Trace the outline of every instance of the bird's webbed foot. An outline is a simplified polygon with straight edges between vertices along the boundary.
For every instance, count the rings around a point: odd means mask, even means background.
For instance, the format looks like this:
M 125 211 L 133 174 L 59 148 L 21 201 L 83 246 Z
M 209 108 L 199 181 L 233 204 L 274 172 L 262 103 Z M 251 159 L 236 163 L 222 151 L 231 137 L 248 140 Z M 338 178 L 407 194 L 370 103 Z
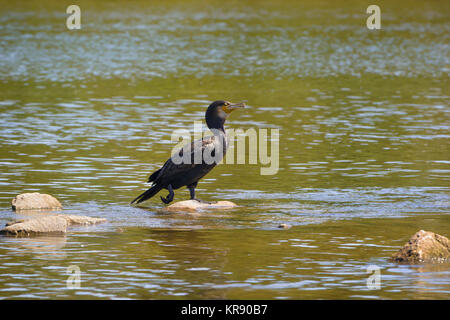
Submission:
M 171 185 L 169 185 L 167 189 L 168 189 L 169 193 L 165 198 L 161 196 L 160 197 L 163 203 L 168 204 L 173 201 L 174 197 L 174 193 Z

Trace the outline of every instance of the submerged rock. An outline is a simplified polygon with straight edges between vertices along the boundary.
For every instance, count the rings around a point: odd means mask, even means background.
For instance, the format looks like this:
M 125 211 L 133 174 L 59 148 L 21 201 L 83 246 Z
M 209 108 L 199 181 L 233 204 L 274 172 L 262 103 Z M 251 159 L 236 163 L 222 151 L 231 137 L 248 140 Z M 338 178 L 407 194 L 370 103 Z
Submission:
M 46 216 L 42 217 L 16 221 L 9 223 L 7 223 L 4 229 L 0 230 L 0 234 L 7 235 L 26 236 L 42 234 L 63 234 L 67 232 L 67 227 L 71 225 L 89 225 L 107 221 L 106 219 L 100 218 L 93 218 L 85 216 L 65 215 L 53 215 L 51 216 Z
M 197 211 L 211 209 L 227 209 L 237 207 L 235 203 L 228 201 L 221 201 L 209 203 L 206 203 L 195 200 L 187 200 L 183 201 L 179 201 L 165 208 L 165 210 L 170 211 Z
M 70 215 L 57 215 L 57 217 L 65 218 L 68 223 L 68 225 L 90 225 L 99 223 L 104 222 L 108 221 L 107 220 L 103 218 L 95 218 L 86 216 Z
M 22 210 L 35 209 L 61 209 L 62 207 L 61 203 L 54 197 L 50 195 L 46 194 L 41 194 L 36 192 L 34 193 L 24 193 L 16 196 L 12 201 L 12 209 L 16 211 Z
M 397 253 L 392 256 L 391 260 L 395 262 L 417 263 L 428 262 L 432 262 L 436 263 L 450 261 L 450 240 L 444 236 L 422 230 L 420 230 L 410 238 L 410 239 Z

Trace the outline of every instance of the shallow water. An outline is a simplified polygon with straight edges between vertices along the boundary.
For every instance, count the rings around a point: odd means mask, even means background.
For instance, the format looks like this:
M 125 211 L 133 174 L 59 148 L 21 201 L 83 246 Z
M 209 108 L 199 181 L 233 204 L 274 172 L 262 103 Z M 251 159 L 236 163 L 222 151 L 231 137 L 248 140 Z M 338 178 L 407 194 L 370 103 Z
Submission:
M 65 30 L 65 10 L 54 0 L 38 6 L 31 3 L 2 3 L 0 35 L 0 224 L 21 216 L 11 212 L 10 201 L 17 193 L 38 191 L 53 194 L 63 202 L 66 213 L 108 218 L 108 223 L 92 227 L 72 229 L 66 237 L 44 237 L 28 239 L 0 238 L 0 298 L 228 298 L 232 299 L 345 298 L 429 298 L 448 299 L 450 295 L 450 266 L 407 266 L 390 264 L 387 259 L 416 231 L 425 229 L 449 236 L 449 107 L 448 60 L 449 6 L 445 3 L 380 2 L 383 30 L 373 32 L 365 28 L 365 3 L 315 1 L 302 4 L 262 2 L 257 5 L 245 2 L 211 5 L 196 1 L 143 4 L 140 0 L 124 6 L 107 2 L 79 3 L 82 10 L 82 30 Z M 206 105 L 216 98 L 247 102 L 249 108 L 232 114 L 226 126 L 234 128 L 280 128 L 280 169 L 275 176 L 260 176 L 261 165 L 220 165 L 199 183 L 198 196 L 206 200 L 232 200 L 242 207 L 222 212 L 206 212 L 199 216 L 161 213 L 162 203 L 156 198 L 146 203 L 146 208 L 132 208 L 127 203 L 146 188 L 145 179 L 167 159 L 174 144 L 169 138 L 174 128 L 193 128 L 193 120 L 202 120 Z M 381 290 L 369 290 L 366 285 L 368 265 L 381 267 Z M 73 264 L 81 268 L 81 289 L 66 289 L 67 268 Z M 176 192 L 176 201 L 189 197 L 185 189 Z M 292 225 L 288 230 L 277 229 L 280 222 Z

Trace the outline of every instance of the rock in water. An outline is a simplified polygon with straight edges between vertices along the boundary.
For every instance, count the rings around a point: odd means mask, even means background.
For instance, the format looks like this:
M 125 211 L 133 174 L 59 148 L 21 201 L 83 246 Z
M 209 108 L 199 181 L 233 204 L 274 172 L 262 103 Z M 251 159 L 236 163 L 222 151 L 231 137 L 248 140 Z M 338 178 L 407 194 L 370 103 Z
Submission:
M 237 207 L 235 203 L 228 201 L 217 201 L 219 202 L 206 203 L 195 200 L 187 200 L 183 201 L 179 201 L 165 208 L 165 210 L 170 211 L 198 211 L 210 209 L 227 209 Z
M 12 201 L 12 209 L 16 211 L 22 210 L 33 209 L 61 209 L 62 207 L 61 203 L 57 199 L 50 195 L 46 194 L 42 194 L 35 192 L 37 193 L 24 193 L 16 196 Z
M 52 216 L 47 216 L 17 221 L 10 223 L 8 223 L 4 229 L 0 230 L 0 234 L 7 235 L 26 236 L 42 234 L 65 234 L 67 231 L 67 227 L 71 225 L 89 225 L 107 221 L 106 219 L 100 218 L 93 218 L 84 216 L 66 215 L 56 215 Z
M 106 219 L 102 218 L 94 218 L 86 216 L 68 215 L 57 215 L 57 217 L 65 218 L 69 226 L 70 225 L 90 225 L 99 223 L 104 222 L 106 222 Z
M 410 239 L 397 253 L 392 256 L 391 260 L 395 262 L 417 263 L 428 262 L 441 262 L 450 261 L 450 240 L 443 236 L 430 232 L 420 230 L 410 238 Z
M 39 234 L 64 234 L 67 230 L 68 222 L 66 219 L 56 216 L 47 216 L 43 217 L 24 220 L 20 220 L 10 223 L 8 223 L 4 229 L 0 230 L 0 234 L 8 235 L 27 236 Z

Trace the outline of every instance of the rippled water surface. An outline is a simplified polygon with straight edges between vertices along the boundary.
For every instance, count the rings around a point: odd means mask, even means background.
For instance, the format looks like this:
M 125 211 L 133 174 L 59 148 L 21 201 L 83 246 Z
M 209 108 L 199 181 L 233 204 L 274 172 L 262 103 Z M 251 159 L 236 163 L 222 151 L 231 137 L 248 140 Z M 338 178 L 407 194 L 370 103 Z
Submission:
M 255 299 L 382 298 L 387 299 L 450 298 L 450 265 L 392 265 L 387 258 L 421 228 L 449 236 L 450 225 L 449 92 L 449 5 L 445 2 L 399 1 L 379 2 L 382 9 L 382 30 L 369 32 L 366 27 L 366 3 L 322 1 L 251 2 L 151 1 L 79 3 L 82 11 L 82 29 L 70 31 L 65 28 L 65 7 L 55 0 L 43 3 L 1 2 L 0 20 L 0 225 L 17 218 L 28 218 L 42 213 L 17 214 L 10 211 L 10 201 L 17 193 L 37 191 L 52 194 L 62 201 L 65 213 L 108 218 L 108 222 L 99 226 L 71 228 L 66 237 L 0 238 L 0 298 L 136 298 L 155 299 L 186 298 Z M 146 188 L 145 179 L 169 157 L 172 148 L 171 133 L 177 128 L 193 129 L 194 121 L 202 121 L 207 104 L 218 99 L 247 102 L 248 109 L 233 113 L 226 124 L 230 128 L 280 128 L 280 161 L 277 175 L 260 175 L 261 164 L 221 164 L 200 182 L 197 195 L 204 200 L 231 200 L 241 205 L 237 209 L 196 215 L 163 213 L 160 199 L 149 200 L 142 209 L 130 207 L 128 202 Z M 381 290 L 369 290 L 366 285 L 368 265 L 381 267 Z M 67 267 L 75 265 L 81 269 L 81 289 L 66 289 Z M 188 190 L 177 190 L 175 201 L 188 198 Z M 277 227 L 281 222 L 293 226 L 286 230 Z

